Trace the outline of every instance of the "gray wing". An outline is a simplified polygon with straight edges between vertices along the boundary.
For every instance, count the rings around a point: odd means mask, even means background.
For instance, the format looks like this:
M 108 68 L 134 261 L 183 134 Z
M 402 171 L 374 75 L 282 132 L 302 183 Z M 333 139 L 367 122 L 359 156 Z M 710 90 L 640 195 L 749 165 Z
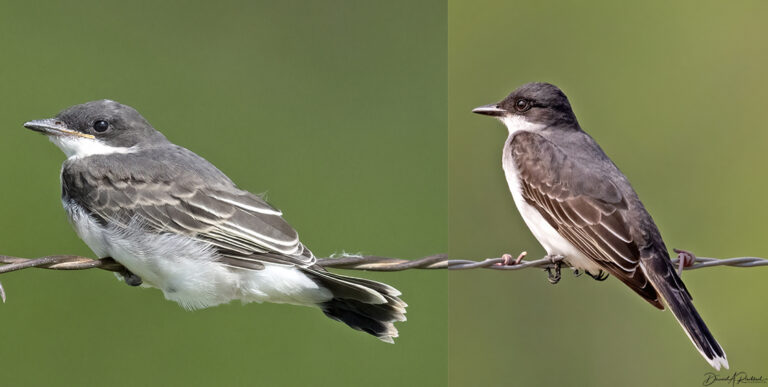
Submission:
M 642 242 L 636 239 L 627 224 L 628 205 L 627 200 L 610 176 L 615 172 L 588 165 L 568 157 L 559 147 L 540 135 L 529 132 L 519 132 L 511 141 L 512 159 L 520 176 L 522 195 L 526 202 L 536 208 L 556 231 L 607 272 L 615 276 L 656 307 L 663 308 L 656 291 L 639 267 Z M 602 167 L 615 167 L 606 157 L 607 164 Z
M 66 163 L 62 171 L 63 196 L 75 199 L 95 217 L 118 227 L 127 227 L 138 222 L 152 232 L 183 234 L 209 243 L 219 250 L 222 262 L 232 266 L 253 269 L 263 268 L 263 262 L 310 266 L 316 262 L 315 256 L 299 241 L 298 233 L 282 218 L 282 213 L 257 196 L 236 188 L 229 179 L 209 163 L 186 149 L 178 147 L 158 158 L 147 159 L 138 154 L 112 155 L 108 158 L 90 157 L 87 167 L 77 160 Z

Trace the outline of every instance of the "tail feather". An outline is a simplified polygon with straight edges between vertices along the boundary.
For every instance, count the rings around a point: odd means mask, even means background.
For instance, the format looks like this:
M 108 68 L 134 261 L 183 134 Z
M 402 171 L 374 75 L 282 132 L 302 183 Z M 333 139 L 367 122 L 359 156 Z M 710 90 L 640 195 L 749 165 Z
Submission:
M 643 260 L 641 266 L 644 272 L 656 290 L 660 294 L 687 335 L 697 349 L 712 367 L 719 371 L 721 367 L 729 368 L 725 352 L 713 336 L 692 303 L 692 298 L 669 261 L 664 259 L 652 258 Z
M 344 276 L 328 272 L 319 267 L 312 267 L 303 269 L 306 274 L 320 285 L 329 290 L 333 296 L 331 300 L 318 304 L 321 309 L 328 317 L 346 324 L 354 329 L 363 331 L 375 336 L 385 342 L 394 343 L 393 338 L 398 337 L 398 332 L 393 323 L 400 321 L 406 321 L 405 313 L 407 304 L 398 297 L 401 293 L 396 289 L 386 284 L 366 279 Z

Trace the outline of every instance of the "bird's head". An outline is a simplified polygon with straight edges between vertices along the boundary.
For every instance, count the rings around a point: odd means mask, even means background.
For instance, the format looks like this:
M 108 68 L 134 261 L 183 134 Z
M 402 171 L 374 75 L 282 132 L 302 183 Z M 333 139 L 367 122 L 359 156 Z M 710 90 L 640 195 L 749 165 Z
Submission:
M 473 110 L 474 113 L 495 117 L 505 123 L 511 132 L 518 130 L 532 130 L 555 126 L 562 127 L 579 127 L 566 95 L 557 87 L 548 83 L 528 83 L 515 90 L 500 102 L 478 107 Z
M 73 106 L 62 111 L 54 118 L 30 121 L 25 123 L 24 127 L 47 135 L 68 156 L 85 156 L 95 154 L 105 154 L 124 151 L 143 145 L 162 143 L 167 141 L 163 135 L 157 131 L 132 107 L 110 100 L 105 99 Z

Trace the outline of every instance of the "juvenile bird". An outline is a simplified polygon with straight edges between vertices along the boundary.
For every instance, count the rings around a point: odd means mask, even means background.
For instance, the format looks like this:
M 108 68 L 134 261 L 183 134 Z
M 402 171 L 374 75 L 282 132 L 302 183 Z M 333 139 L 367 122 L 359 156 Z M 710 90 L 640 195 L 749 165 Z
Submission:
M 258 196 L 240 189 L 222 172 L 206 160 L 189 150 L 172 143 L 150 125 L 134 108 L 109 100 L 100 100 L 70 107 L 53 118 L 26 122 L 24 127 L 44 134 L 67 155 L 61 170 L 62 202 L 67 214 L 78 235 L 100 257 L 111 257 L 129 270 L 124 276 L 128 284 L 141 284 L 160 289 L 166 297 L 187 309 L 205 308 L 233 301 L 284 303 L 319 307 L 327 316 L 391 343 L 398 334 L 393 322 L 405 320 L 405 303 L 399 298 L 400 292 L 391 286 L 370 280 L 334 274 L 317 265 L 314 254 L 300 242 L 297 232 L 283 219 L 282 213 Z

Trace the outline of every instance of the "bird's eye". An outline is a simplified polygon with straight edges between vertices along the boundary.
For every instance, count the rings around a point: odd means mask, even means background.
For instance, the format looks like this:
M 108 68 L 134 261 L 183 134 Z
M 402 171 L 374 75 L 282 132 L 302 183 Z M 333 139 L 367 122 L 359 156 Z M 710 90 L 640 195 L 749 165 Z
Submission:
M 97 132 L 103 132 L 107 130 L 109 126 L 109 122 L 102 120 L 98 120 L 93 123 L 93 129 Z
M 523 112 L 529 109 L 531 105 L 529 101 L 525 99 L 518 99 L 515 103 L 515 109 L 519 112 Z

